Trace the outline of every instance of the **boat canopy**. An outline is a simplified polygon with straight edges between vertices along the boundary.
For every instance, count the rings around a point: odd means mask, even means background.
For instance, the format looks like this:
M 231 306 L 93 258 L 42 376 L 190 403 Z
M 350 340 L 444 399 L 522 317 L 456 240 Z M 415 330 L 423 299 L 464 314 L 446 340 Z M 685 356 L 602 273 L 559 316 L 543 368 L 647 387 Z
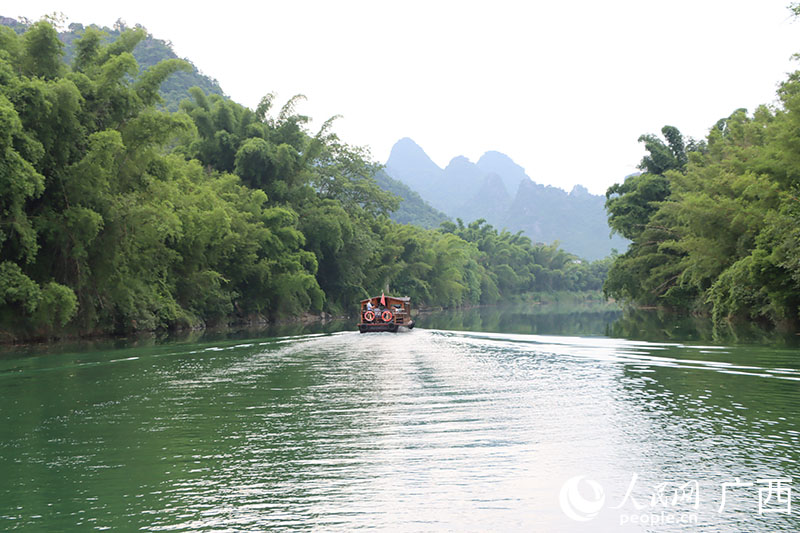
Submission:
M 388 296 L 383 296 L 387 300 L 391 300 L 403 302 L 410 302 L 410 297 L 406 296 L 402 297 Z M 382 296 L 373 297 L 361 300 L 361 304 L 365 304 L 366 302 L 371 301 L 380 300 Z

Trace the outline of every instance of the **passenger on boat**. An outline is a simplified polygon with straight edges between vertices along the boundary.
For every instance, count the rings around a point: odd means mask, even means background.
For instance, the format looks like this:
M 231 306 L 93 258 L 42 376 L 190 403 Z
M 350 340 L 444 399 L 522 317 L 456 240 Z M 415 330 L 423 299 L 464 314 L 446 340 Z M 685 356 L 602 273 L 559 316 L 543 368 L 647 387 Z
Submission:
M 374 310 L 374 306 L 372 305 L 371 301 L 368 301 L 366 305 L 366 309 L 369 311 L 373 311 Z

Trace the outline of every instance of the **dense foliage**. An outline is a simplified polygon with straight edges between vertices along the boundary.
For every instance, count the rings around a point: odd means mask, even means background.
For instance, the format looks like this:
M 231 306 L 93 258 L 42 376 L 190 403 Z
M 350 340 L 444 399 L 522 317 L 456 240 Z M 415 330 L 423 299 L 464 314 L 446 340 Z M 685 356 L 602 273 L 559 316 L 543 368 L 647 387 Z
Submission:
M 146 34 L 139 28 L 124 31 L 110 44 L 95 27 L 83 30 L 70 65 L 62 60 L 64 46 L 54 27 L 40 20 L 21 34 L 0 26 L 0 334 L 4 339 L 180 327 L 350 309 L 356 300 L 383 290 L 412 296 L 417 302 L 448 306 L 493 302 L 505 296 L 538 290 L 599 288 L 606 264 L 586 265 L 555 247 L 532 246 L 528 238 L 497 231 L 481 221 L 429 230 L 392 222 L 388 216 L 397 206 L 398 198 L 380 188 L 373 178 L 377 167 L 363 150 L 343 144 L 330 130 L 331 119 L 314 135 L 307 130 L 308 118 L 296 113 L 297 96 L 277 110 L 268 94 L 254 111 L 196 87 L 177 113 L 160 110 L 159 87 L 174 73 L 189 69 L 185 62 L 172 58 L 140 71 L 132 52 Z
M 780 107 L 760 107 L 750 116 L 743 108 L 716 123 L 704 141 L 686 143 L 677 128 L 667 126 L 662 131 L 664 139 L 650 135 L 641 138 L 649 152 L 640 165 L 644 172 L 610 188 L 606 194 L 611 228 L 634 241 L 626 253 L 616 258 L 605 284 L 606 294 L 640 304 L 663 306 L 713 315 L 716 324 L 737 317 L 789 324 L 797 322 L 800 299 L 800 211 L 798 200 L 800 149 L 800 72 L 792 74 L 779 90 Z
M 158 107 L 177 112 L 181 100 L 187 98 L 190 87 L 197 86 L 207 93 L 224 94 L 217 81 L 201 73 L 190 61 L 186 60 L 189 65 L 188 69 L 177 71 L 164 80 L 160 87 L 159 92 L 163 99 Z M 59 38 L 64 44 L 63 60 L 69 65 L 73 65 L 77 52 L 77 44 L 85 35 L 87 31 L 92 32 L 98 31 L 101 44 L 111 44 L 120 38 L 129 29 L 123 20 L 118 20 L 111 28 L 94 26 L 86 27 L 79 23 L 72 23 L 63 31 L 59 32 Z M 131 52 L 141 70 L 145 71 L 164 60 L 179 58 L 172 49 L 171 43 L 158 39 L 147 33 L 145 29 L 138 25 L 132 29 L 145 34 Z M 19 34 L 25 33 L 32 23 L 25 19 L 19 20 L 0 16 L 0 24 L 9 27 Z M 49 15 L 47 20 L 62 26 L 65 22 L 61 15 Z

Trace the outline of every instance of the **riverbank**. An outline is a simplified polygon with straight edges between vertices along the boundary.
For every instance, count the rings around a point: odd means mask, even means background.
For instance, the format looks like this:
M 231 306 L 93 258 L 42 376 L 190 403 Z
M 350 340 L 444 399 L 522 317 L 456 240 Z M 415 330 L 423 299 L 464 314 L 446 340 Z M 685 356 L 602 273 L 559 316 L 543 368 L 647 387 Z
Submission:
M 7 351 L 12 348 L 66 344 L 77 344 L 108 343 L 156 339 L 170 339 L 199 338 L 206 335 L 224 334 L 241 331 L 286 331 L 286 334 L 315 325 L 323 327 L 328 324 L 346 321 L 348 317 L 324 313 L 306 313 L 293 317 L 284 317 L 271 322 L 263 317 L 255 317 L 219 324 L 206 325 L 204 324 L 166 329 L 135 330 L 119 333 L 96 331 L 88 333 L 64 332 L 56 334 L 32 336 L 14 336 L 7 332 L 5 336 L 0 336 L 0 351 Z
M 679 339 L 692 339 L 696 342 L 716 344 L 745 344 L 758 343 L 785 346 L 800 346 L 800 336 L 793 330 L 782 330 L 750 322 L 728 322 L 723 327 L 715 326 L 710 318 L 662 309 L 644 309 L 627 306 L 606 299 L 598 291 L 586 293 L 561 293 L 531 294 L 515 302 L 447 309 L 440 306 L 421 305 L 414 308 L 413 315 L 419 328 L 480 331 L 511 331 L 522 334 L 570 335 L 579 333 L 639 339 L 654 342 L 673 342 Z M 60 351 L 89 346 L 143 346 L 174 342 L 196 342 L 202 339 L 210 340 L 239 339 L 262 337 L 285 337 L 308 334 L 319 334 L 356 330 L 357 315 L 333 315 L 329 313 L 307 313 L 294 317 L 287 317 L 271 322 L 264 320 L 244 320 L 198 328 L 130 332 L 123 334 L 67 335 L 53 338 L 0 343 L 0 353 Z
M 207 324 L 202 322 L 188 323 L 171 328 L 143 329 L 136 329 L 137 325 L 133 323 L 127 331 L 113 332 L 99 330 L 79 332 L 74 329 L 65 328 L 60 331 L 41 332 L 33 334 L 15 333 L 0 330 L 0 346 L 18 346 L 66 342 L 121 339 L 141 337 L 167 338 L 173 336 L 185 336 L 193 332 L 237 331 L 242 330 L 261 331 L 273 329 L 296 329 L 297 325 L 306 326 L 317 324 L 323 325 L 338 321 L 357 320 L 357 311 L 350 314 L 332 314 L 324 311 L 318 313 L 306 312 L 299 315 L 282 317 L 271 320 L 262 315 L 252 315 L 245 317 L 230 317 L 215 324 Z M 530 293 L 516 297 L 512 303 L 536 306 L 553 304 L 604 305 L 605 299 L 600 291 L 568 292 Z M 502 302 L 497 304 L 460 306 L 455 308 L 421 304 L 413 305 L 413 313 L 422 315 L 468 309 L 504 305 L 509 302 Z M 575 310 L 586 310 L 585 306 Z

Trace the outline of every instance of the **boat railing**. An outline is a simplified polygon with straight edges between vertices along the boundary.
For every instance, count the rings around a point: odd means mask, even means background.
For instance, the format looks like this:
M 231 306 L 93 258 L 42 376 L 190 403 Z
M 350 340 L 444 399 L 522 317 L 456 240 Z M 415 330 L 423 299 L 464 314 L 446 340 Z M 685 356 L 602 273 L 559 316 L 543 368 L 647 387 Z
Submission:
M 398 324 L 403 324 L 406 322 L 406 318 L 409 314 L 408 310 L 402 307 L 388 306 L 382 309 L 390 310 L 394 316 L 394 322 Z M 375 312 L 376 317 L 380 316 L 381 308 L 379 307 L 373 310 L 374 314 Z M 362 308 L 361 316 L 363 321 L 367 320 L 363 317 L 368 310 L 366 308 Z

